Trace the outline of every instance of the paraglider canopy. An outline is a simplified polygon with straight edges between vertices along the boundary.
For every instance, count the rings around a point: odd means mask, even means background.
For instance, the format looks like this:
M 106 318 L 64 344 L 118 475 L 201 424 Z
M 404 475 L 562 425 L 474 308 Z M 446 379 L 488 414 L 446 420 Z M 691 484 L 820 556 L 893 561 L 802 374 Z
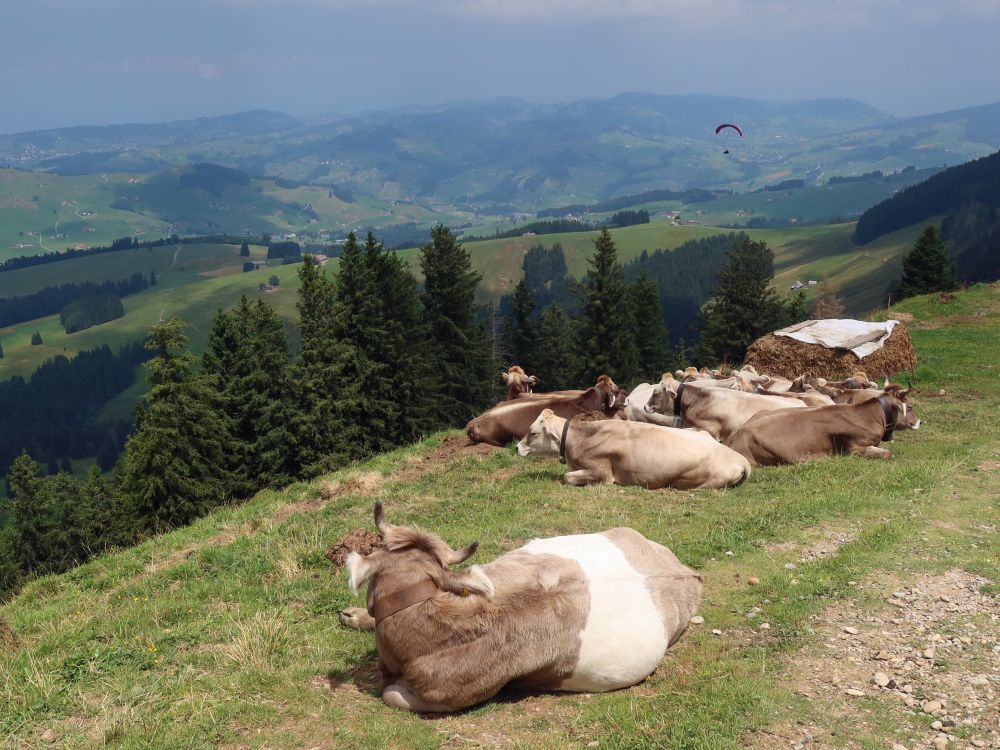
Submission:
M 715 129 L 715 133 L 718 134 L 725 128 L 732 128 L 742 137 L 744 134 L 742 130 L 738 125 L 726 123 L 722 123 Z

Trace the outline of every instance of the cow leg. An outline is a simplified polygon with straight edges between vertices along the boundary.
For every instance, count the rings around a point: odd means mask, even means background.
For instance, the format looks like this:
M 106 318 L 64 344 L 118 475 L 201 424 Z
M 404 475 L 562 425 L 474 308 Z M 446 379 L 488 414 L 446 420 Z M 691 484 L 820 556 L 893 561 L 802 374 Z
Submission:
M 357 607 L 351 607 L 340 612 L 340 621 L 345 626 L 360 630 L 375 630 L 375 621 L 365 608 Z
M 584 486 L 592 484 L 612 484 L 614 479 L 610 476 L 601 476 L 590 470 L 582 469 L 566 473 L 564 476 L 566 483 L 578 486 Z
M 416 713 L 442 713 L 455 711 L 457 709 L 441 704 L 427 703 L 418 697 L 409 687 L 404 679 L 400 679 L 384 688 L 381 696 L 384 703 L 394 708 L 398 708 Z
M 889 460 L 892 455 L 889 450 L 874 446 L 868 446 L 860 448 L 855 448 L 852 452 L 864 458 Z

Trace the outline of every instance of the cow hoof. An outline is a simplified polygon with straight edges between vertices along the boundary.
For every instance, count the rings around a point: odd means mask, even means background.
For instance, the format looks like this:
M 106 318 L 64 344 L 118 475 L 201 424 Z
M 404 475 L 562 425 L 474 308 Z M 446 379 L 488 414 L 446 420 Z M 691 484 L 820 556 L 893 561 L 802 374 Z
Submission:
M 374 621 L 366 609 L 358 607 L 352 607 L 341 611 L 339 617 L 342 624 L 348 627 L 360 630 L 364 630 L 371 629 L 374 625 Z

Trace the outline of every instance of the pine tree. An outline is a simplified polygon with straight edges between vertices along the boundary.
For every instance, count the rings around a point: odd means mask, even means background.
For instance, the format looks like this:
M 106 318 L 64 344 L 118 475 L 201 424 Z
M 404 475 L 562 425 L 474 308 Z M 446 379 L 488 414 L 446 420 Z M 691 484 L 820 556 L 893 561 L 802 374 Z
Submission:
M 146 529 L 161 530 L 188 523 L 226 500 L 232 487 L 228 456 L 233 449 L 227 423 L 208 375 L 195 372 L 181 321 L 175 319 L 152 326 L 146 347 L 157 354 L 146 365 L 151 389 L 137 408 L 136 431 L 126 443 L 123 481 L 125 491 L 131 496 L 137 514 Z
M 250 249 L 248 244 L 245 240 L 240 247 L 240 254 L 239 252 L 240 257 L 250 257 Z
M 0 359 L 3 359 L 4 355 L 4 349 L 3 351 L 2 341 L 0 341 Z
M 40 467 L 27 453 L 22 453 L 12 464 L 7 475 L 7 484 L 11 497 L 6 506 L 8 522 L 13 538 L 15 563 L 21 575 L 30 576 L 37 572 L 42 572 L 41 568 L 47 555 L 45 547 L 45 522 L 47 515 L 41 495 L 41 479 L 39 475 Z
M 373 276 L 375 297 L 379 300 L 377 329 L 380 333 L 370 347 L 369 356 L 379 367 L 378 390 L 396 403 L 395 421 L 388 425 L 388 438 L 393 446 L 412 441 L 440 427 L 436 414 L 436 402 L 440 384 L 432 359 L 428 325 L 424 317 L 417 283 L 407 264 L 395 253 L 389 252 L 369 233 L 365 245 L 366 262 Z
M 912 250 L 905 255 L 902 262 L 902 277 L 897 292 L 897 299 L 937 292 L 954 290 L 957 286 L 954 266 L 949 258 L 947 249 L 935 225 L 928 225 L 916 242 Z
M 429 326 L 436 369 L 440 373 L 439 412 L 442 422 L 451 425 L 462 424 L 485 408 L 490 400 L 495 378 L 491 343 L 484 324 L 476 319 L 475 293 L 482 276 L 473 270 L 468 252 L 460 245 L 447 227 L 440 225 L 432 229 L 432 242 L 422 248 L 420 262 L 425 280 L 425 288 L 422 299 Z
M 308 477 L 335 469 L 355 455 L 359 439 L 358 427 L 349 419 L 355 412 L 354 402 L 358 396 L 358 385 L 343 375 L 352 370 L 351 360 L 357 355 L 352 347 L 337 339 L 333 289 L 317 262 L 309 255 L 305 255 L 299 269 L 300 287 L 298 304 L 301 348 L 292 372 L 293 391 L 291 431 L 294 436 L 294 461 L 301 474 Z
M 773 253 L 765 242 L 752 240 L 743 235 L 735 241 L 719 274 L 713 298 L 702 307 L 703 328 L 694 353 L 696 364 L 707 365 L 741 362 L 749 345 L 762 335 L 780 326 L 783 318 L 782 304 L 769 284 L 773 278 Z
M 657 285 L 644 272 L 627 288 L 628 304 L 632 319 L 631 329 L 633 333 L 639 361 L 639 379 L 656 381 L 669 367 L 673 357 L 668 344 L 669 333 L 662 315 Z
M 532 374 L 537 376 L 541 385 L 548 391 L 572 388 L 576 386 L 580 366 L 577 349 L 579 335 L 577 323 L 557 304 L 552 304 L 543 311 L 535 325 L 537 348 Z
M 511 363 L 519 365 L 530 374 L 535 370 L 535 327 L 531 317 L 535 305 L 533 296 L 523 278 L 517 282 L 510 300 L 510 315 L 505 322 L 504 338 Z
M 32 335 L 30 339 L 30 345 L 35 346 L 43 344 L 43 340 L 40 332 L 36 331 Z
M 800 290 L 784 303 L 785 317 L 784 324 L 788 326 L 808 320 L 810 317 L 809 305 L 804 291 Z
M 155 269 L 150 271 L 150 275 L 149 284 L 150 287 L 155 287 L 157 284 L 157 279 Z
M 595 241 L 595 255 L 588 260 L 590 268 L 580 286 L 582 300 L 580 323 L 581 384 L 592 385 L 600 375 L 607 374 L 622 383 L 627 383 L 639 376 L 639 360 L 632 328 L 632 319 L 627 302 L 626 285 L 623 267 L 617 260 L 617 249 L 606 227 Z

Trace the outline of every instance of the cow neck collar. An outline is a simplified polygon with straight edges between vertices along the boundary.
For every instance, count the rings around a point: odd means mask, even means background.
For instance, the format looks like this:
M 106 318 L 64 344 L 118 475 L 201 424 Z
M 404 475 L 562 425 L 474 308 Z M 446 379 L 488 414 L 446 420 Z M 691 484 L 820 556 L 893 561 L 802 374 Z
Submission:
M 683 393 L 687 387 L 688 383 L 681 383 L 678 388 L 674 401 L 674 416 L 681 418 L 682 416 L 682 397 Z
M 895 424 L 892 414 L 893 406 L 884 395 L 877 398 L 883 414 L 885 425 L 885 429 L 882 438 L 883 442 L 893 440 L 893 436 Z
M 571 420 L 567 418 L 564 423 L 564 425 L 561 434 L 559 449 L 559 461 L 564 464 L 567 462 L 566 455 L 566 444 L 569 425 Z
M 372 606 L 372 615 L 377 625 L 384 620 L 401 611 L 426 601 L 436 595 L 440 590 L 431 578 L 426 578 L 421 581 L 408 587 L 396 590 L 391 593 L 376 599 Z

